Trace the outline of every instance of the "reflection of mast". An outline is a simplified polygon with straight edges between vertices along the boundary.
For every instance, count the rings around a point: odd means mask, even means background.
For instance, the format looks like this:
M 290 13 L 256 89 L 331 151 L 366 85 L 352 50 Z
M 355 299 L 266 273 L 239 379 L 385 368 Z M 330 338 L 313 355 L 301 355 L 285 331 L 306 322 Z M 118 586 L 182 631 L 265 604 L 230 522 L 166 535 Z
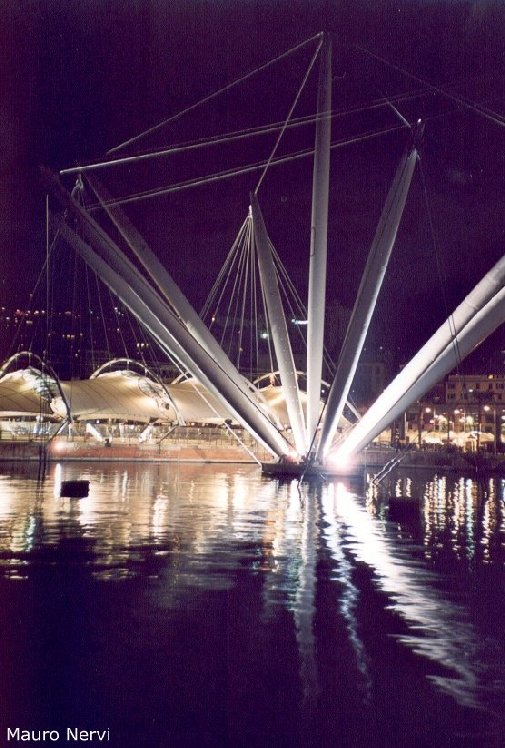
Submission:
M 432 680 L 461 704 L 474 707 L 478 705 L 477 692 L 477 668 L 470 658 L 475 649 L 475 631 L 470 623 L 462 620 L 462 612 L 457 606 L 441 598 L 437 590 L 428 585 L 429 577 L 428 573 L 423 577 L 423 569 L 411 562 L 403 554 L 400 559 L 394 555 L 387 539 L 380 532 L 377 524 L 348 491 L 343 484 L 339 483 L 333 496 L 334 508 L 329 502 L 334 486 L 327 486 L 329 491 L 326 520 L 332 511 L 345 525 L 349 544 L 357 561 L 366 563 L 375 573 L 378 585 L 388 596 L 391 601 L 391 609 L 401 616 L 413 633 L 408 636 L 402 636 L 400 640 L 416 653 L 455 673 L 452 677 L 432 676 Z
M 312 710 L 319 693 L 319 682 L 315 651 L 315 639 L 313 627 L 315 608 L 316 580 L 316 571 L 318 547 L 318 496 L 311 494 L 301 499 L 295 480 L 284 491 L 277 494 L 276 510 L 267 526 L 271 532 L 267 540 L 273 551 L 276 573 L 267 575 L 263 589 L 264 595 L 265 613 L 270 613 L 272 608 L 278 603 L 280 596 L 287 609 L 293 612 L 299 656 L 299 669 L 303 698 L 304 717 L 307 721 L 304 727 L 309 727 Z M 290 595 L 286 601 L 286 592 Z M 304 484 L 303 491 L 308 488 Z M 285 498 L 281 503 L 280 497 Z M 294 600 L 291 595 L 294 591 Z
M 329 486 L 322 496 L 322 517 L 324 521 L 325 529 L 324 534 L 326 543 L 331 555 L 336 562 L 335 574 L 343 589 L 339 608 L 346 625 L 350 642 L 355 654 L 357 667 L 365 680 L 365 693 L 368 698 L 370 694 L 372 685 L 367 656 L 363 640 L 359 637 L 356 611 L 359 598 L 359 590 L 352 580 L 352 565 L 344 553 L 340 537 L 341 529 L 337 521 L 332 503 L 331 490 L 334 486 Z
M 315 609 L 316 579 L 316 572 L 318 541 L 318 496 L 309 491 L 304 505 L 299 574 L 294 607 L 294 616 L 300 661 L 300 675 L 303 692 L 303 708 L 305 717 L 310 717 L 312 707 L 316 702 L 319 693 L 318 672 L 315 654 L 315 640 L 313 624 Z

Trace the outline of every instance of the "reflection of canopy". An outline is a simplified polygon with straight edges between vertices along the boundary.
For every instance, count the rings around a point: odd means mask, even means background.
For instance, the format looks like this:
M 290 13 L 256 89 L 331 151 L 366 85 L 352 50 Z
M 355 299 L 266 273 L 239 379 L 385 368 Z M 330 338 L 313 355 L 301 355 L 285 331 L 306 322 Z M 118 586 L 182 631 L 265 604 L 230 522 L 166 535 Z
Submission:
M 6 417 L 23 416 L 33 416 L 50 413 L 49 406 L 50 395 L 47 387 L 47 383 L 40 372 L 32 369 L 24 369 L 5 374 L 0 380 L 0 416 Z M 62 402 L 63 416 L 66 417 L 65 407 Z
M 125 371 L 102 374 L 91 380 L 81 380 L 61 383 L 62 390 L 70 406 L 72 416 L 75 420 L 108 419 L 129 420 L 146 423 L 152 420 L 175 421 L 176 417 L 173 407 L 171 407 L 168 396 L 163 387 L 143 376 Z M 59 396 L 52 401 L 51 406 L 55 413 L 64 417 L 65 407 Z

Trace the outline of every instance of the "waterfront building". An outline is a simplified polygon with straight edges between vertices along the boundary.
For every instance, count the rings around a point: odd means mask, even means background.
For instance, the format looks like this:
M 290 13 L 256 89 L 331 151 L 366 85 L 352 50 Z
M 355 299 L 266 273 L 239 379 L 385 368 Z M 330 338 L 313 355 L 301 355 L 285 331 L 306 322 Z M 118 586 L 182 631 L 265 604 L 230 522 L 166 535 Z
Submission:
M 421 446 L 432 445 L 448 445 L 471 451 L 482 449 L 502 452 L 505 439 L 505 374 L 473 374 L 451 374 L 417 403 L 408 408 L 405 414 L 405 433 L 407 442 Z

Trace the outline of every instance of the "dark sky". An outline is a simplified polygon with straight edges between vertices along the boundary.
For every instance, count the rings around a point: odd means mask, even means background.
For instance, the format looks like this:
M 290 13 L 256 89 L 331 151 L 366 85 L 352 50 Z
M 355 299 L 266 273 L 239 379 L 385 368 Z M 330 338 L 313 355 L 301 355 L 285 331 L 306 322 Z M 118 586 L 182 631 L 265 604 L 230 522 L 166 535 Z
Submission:
M 334 45 L 333 109 L 349 111 L 382 96 L 410 95 L 397 105 L 407 120 L 427 119 L 421 151 L 422 171 L 417 169 L 373 329 L 378 341 L 411 351 L 445 318 L 445 305 L 451 310 L 503 253 L 505 230 L 505 128 L 460 102 L 476 102 L 505 117 L 505 6 L 502 2 L 414 1 L 204 0 L 3 0 L 0 24 L 1 104 L 0 261 L 2 303 L 25 304 L 45 254 L 44 193 L 37 174 L 41 163 L 55 170 L 102 157 L 108 149 L 164 119 L 323 29 L 332 33 Z M 198 307 L 204 299 L 247 212 L 249 191 L 256 186 L 256 174 L 133 205 L 127 212 Z M 406 130 L 333 151 L 330 208 L 328 298 L 351 306 L 391 177 L 407 140 Z M 131 149 L 157 147 L 284 118 L 314 47 L 310 47 Z M 269 171 L 259 195 L 271 236 L 303 295 L 306 283 L 310 217 L 311 159 Z M 267 158 L 275 135 L 232 146 L 100 174 L 116 195 Z M 383 109 L 339 117 L 333 124 L 334 140 L 399 123 L 391 110 Z M 310 113 L 315 93 L 313 75 L 295 113 Z M 310 132 L 283 141 L 281 153 L 310 143 Z M 392 63 L 388 66 L 356 48 L 362 47 Z M 450 92 L 452 98 L 438 94 L 422 81 Z

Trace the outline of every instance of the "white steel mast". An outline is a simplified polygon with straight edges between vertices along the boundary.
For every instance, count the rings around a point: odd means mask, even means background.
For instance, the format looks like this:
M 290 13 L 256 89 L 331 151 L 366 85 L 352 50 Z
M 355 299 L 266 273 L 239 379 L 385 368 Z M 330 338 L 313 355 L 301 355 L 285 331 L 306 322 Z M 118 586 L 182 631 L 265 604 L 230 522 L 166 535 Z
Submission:
M 256 194 L 251 193 L 251 207 L 255 245 L 258 253 L 258 263 L 262 287 L 264 292 L 272 337 L 277 360 L 282 388 L 285 397 L 288 417 L 293 433 L 296 450 L 299 456 L 304 456 L 307 450 L 304 419 L 299 394 L 295 365 L 287 328 L 286 320 L 278 285 L 277 271 L 273 260 L 270 241 Z
M 358 452 L 411 405 L 458 365 L 463 359 L 501 324 L 505 321 L 505 257 L 503 257 L 484 277 L 444 323 L 401 371 L 375 402 L 337 450 L 336 457 L 346 458 Z
M 376 303 L 395 241 L 417 159 L 417 151 L 415 146 L 416 132 L 398 167 L 376 230 L 360 285 L 342 349 L 339 358 L 335 375 L 327 400 L 325 417 L 317 450 L 317 461 L 324 461 L 332 440 L 336 432 L 356 370 Z
M 290 447 L 280 432 L 276 430 L 265 414 L 253 401 L 242 394 L 210 354 L 202 348 L 177 317 L 161 300 L 150 287 L 128 264 L 126 258 L 116 264 L 118 269 L 113 269 L 101 256 L 70 227 L 63 223 L 59 227 L 60 236 L 70 244 L 83 258 L 87 263 L 156 339 L 163 349 L 178 360 L 189 372 L 222 402 L 234 417 L 268 450 L 279 457 L 289 452 Z M 94 245 L 100 241 L 96 235 L 92 240 Z
M 211 389 L 221 401 L 239 415 L 239 420 L 258 440 L 267 445 L 272 452 L 280 456 L 289 452 L 290 447 L 246 385 L 242 376 L 235 381 L 222 368 L 211 353 L 198 342 L 128 259 L 124 255 L 112 240 L 91 217 L 71 196 L 52 175 L 46 174 L 46 180 L 51 190 L 76 221 L 85 238 L 93 247 L 94 251 L 73 231 L 62 224 L 59 231 L 66 234 L 67 239 L 88 262 L 96 257 L 98 252 L 105 261 L 105 268 L 114 272 L 116 276 L 127 283 L 128 292 L 119 294 L 124 302 L 132 309 L 127 297 L 140 298 L 142 312 L 134 311 L 138 319 L 143 322 L 142 315 L 146 309 L 150 317 L 153 312 L 164 327 L 170 331 L 170 336 L 188 353 L 190 357 L 206 375 L 206 379 L 212 384 Z M 188 355 L 183 359 L 174 351 L 175 356 L 193 373 L 194 368 L 187 364 Z M 110 281 L 103 279 L 112 288 Z
M 144 238 L 131 222 L 119 206 L 109 205 L 113 200 L 104 186 L 100 184 L 98 180 L 90 175 L 86 175 L 86 179 L 95 193 L 104 209 L 129 246 L 146 270 L 162 296 L 169 303 L 194 337 L 209 353 L 214 356 L 219 365 L 233 381 L 238 382 L 240 387 L 248 390 L 253 398 L 260 401 L 261 397 L 259 391 L 239 373 L 228 357 L 167 270 L 156 257 Z
M 317 113 L 312 200 L 311 232 L 309 278 L 307 346 L 307 440 L 309 445 L 314 444 L 319 415 L 323 355 L 326 285 L 328 204 L 330 151 L 331 139 L 331 39 L 325 33 L 321 50 L 317 106 Z

